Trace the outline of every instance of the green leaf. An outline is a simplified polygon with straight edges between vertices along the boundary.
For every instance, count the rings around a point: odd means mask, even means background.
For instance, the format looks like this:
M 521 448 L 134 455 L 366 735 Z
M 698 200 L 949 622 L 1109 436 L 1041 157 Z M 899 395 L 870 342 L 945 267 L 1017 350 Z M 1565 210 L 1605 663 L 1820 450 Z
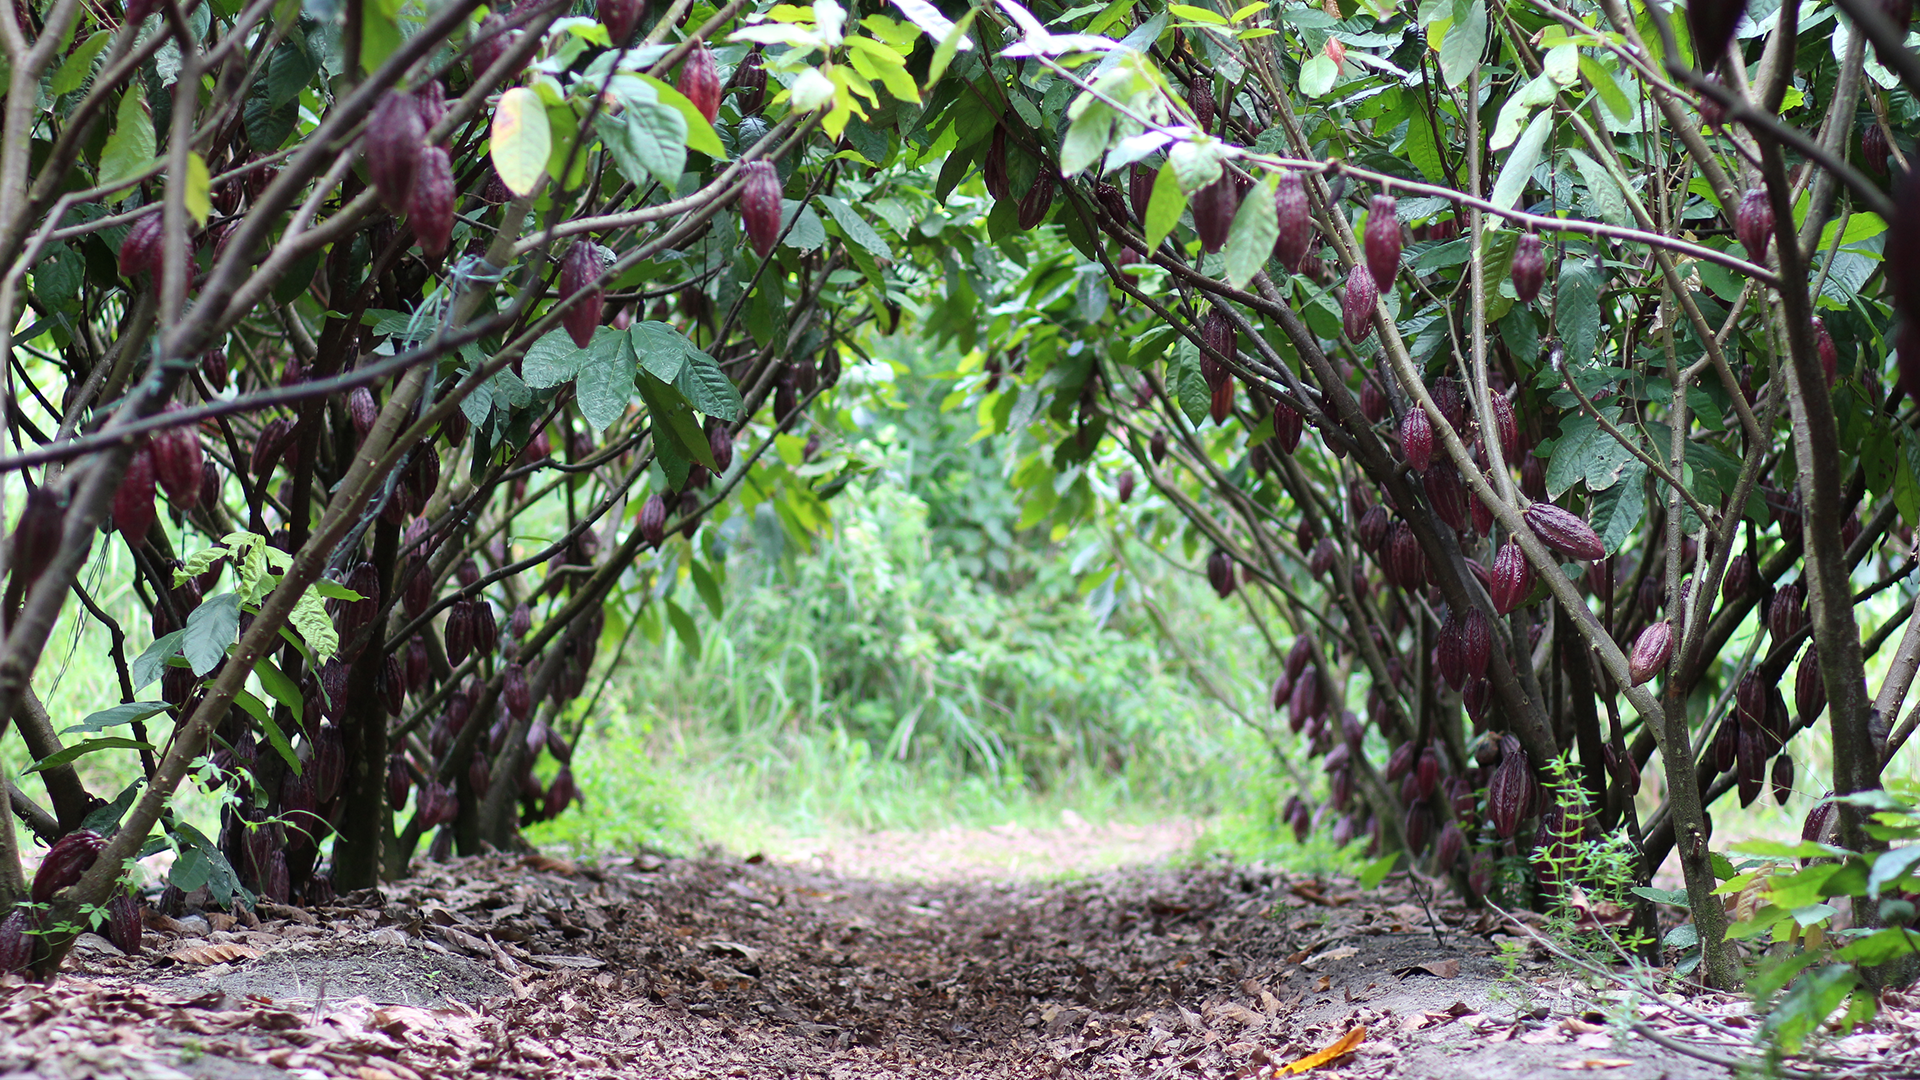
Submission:
M 847 239 L 883 261 L 893 261 L 894 255 L 884 238 L 844 200 L 833 196 L 820 195 L 817 199 L 828 211 Z
M 1178 403 L 1190 422 L 1197 428 L 1210 413 L 1210 390 L 1200 370 L 1198 346 L 1189 338 L 1182 337 L 1176 349 L 1175 368 L 1169 381 L 1173 385 Z
M 156 749 L 149 743 L 138 740 L 116 737 L 108 737 L 88 741 L 69 746 L 35 763 L 23 772 L 29 774 L 45 771 L 66 765 L 82 756 L 100 751 L 114 749 L 151 750 Z
M 679 90 L 652 76 L 641 74 L 639 78 L 654 88 L 659 104 L 677 111 L 685 123 L 684 147 L 719 161 L 727 160 L 728 155 L 715 130 L 702 112 Z
M 289 42 L 277 47 L 271 56 L 265 80 L 265 94 L 268 104 L 274 109 L 296 102 L 318 71 L 318 67 L 306 48 Z
M 1682 890 L 1667 890 L 1649 887 L 1633 887 L 1629 892 L 1652 902 L 1685 908 L 1690 908 L 1689 896 Z
M 283 672 L 265 655 L 255 662 L 254 671 L 264 690 L 276 701 L 290 710 L 296 724 L 303 724 L 304 698 L 297 683 Z
M 659 102 L 635 101 L 629 103 L 623 117 L 626 149 L 637 164 L 670 191 L 678 186 L 681 174 L 685 169 L 688 132 L 686 122 L 677 109 Z
M 1276 209 L 1271 190 L 1264 184 L 1257 184 L 1241 202 L 1232 225 L 1224 251 L 1224 274 L 1234 288 L 1241 288 L 1266 265 L 1278 236 Z
M 130 675 L 135 691 L 141 689 L 160 678 L 166 668 L 168 660 L 180 654 L 181 644 L 186 632 L 182 630 L 164 635 L 153 642 L 130 664 Z
M 57 97 L 81 88 L 91 75 L 94 63 L 102 49 L 111 42 L 113 35 L 112 31 L 100 30 L 89 36 L 87 40 L 63 61 L 50 82 L 48 90 L 50 96 Z
M 1555 293 L 1555 315 L 1562 335 L 1566 363 L 1582 366 L 1593 359 L 1601 330 L 1601 314 L 1598 301 L 1599 283 L 1596 272 L 1583 260 L 1577 263 L 1569 259 L 1561 270 Z
M 694 559 L 689 567 L 692 580 L 697 592 L 715 619 L 722 619 L 724 612 L 724 603 L 719 587 L 703 562 Z
M 578 348 L 564 329 L 556 329 L 544 335 L 529 346 L 522 361 L 522 379 L 532 389 L 545 389 L 562 385 L 575 379 L 580 365 L 587 357 L 586 352 Z
M 78 731 L 85 732 L 97 732 L 108 728 L 145 720 L 170 708 L 169 703 L 162 702 L 135 702 L 118 705 L 89 714 L 81 721 L 62 730 L 61 735 Z
M 1507 157 L 1494 184 L 1490 200 L 1498 209 L 1509 209 L 1522 196 L 1552 128 L 1553 110 L 1542 110 L 1530 123 Z
M 1625 541 L 1639 525 L 1645 510 L 1645 493 L 1643 481 L 1647 470 L 1636 460 L 1620 482 L 1599 493 L 1593 499 L 1588 519 L 1609 555 L 1618 552 Z
M 694 408 L 703 414 L 730 422 L 740 418 L 744 404 L 738 389 L 713 358 L 684 339 L 686 361 L 674 384 Z
M 1631 226 L 1634 222 L 1627 202 L 1614 178 L 1603 165 L 1578 149 L 1569 149 L 1568 153 L 1573 160 L 1588 190 L 1588 203 L 1593 213 L 1607 223 L 1622 226 Z
M 115 129 L 108 138 L 100 157 L 99 182 L 102 187 L 117 184 L 143 172 L 155 159 L 156 140 L 152 121 L 145 107 L 143 83 L 135 80 L 122 96 L 117 113 Z M 132 187 L 126 187 L 107 197 L 107 202 L 119 202 L 132 193 Z
M 1069 178 L 1077 175 L 1097 162 L 1106 151 L 1114 126 L 1115 114 L 1111 107 L 1096 99 L 1071 125 L 1062 143 L 1059 159 L 1061 175 Z
M 1478 67 L 1486 47 L 1488 34 L 1488 18 L 1485 0 L 1473 0 L 1465 8 L 1463 16 L 1457 14 L 1453 24 L 1448 28 L 1439 48 L 1439 58 L 1444 81 L 1448 88 L 1458 88 L 1466 81 L 1469 74 Z M 1461 12 L 1462 4 L 1454 3 L 1455 13 Z
M 239 622 L 239 595 L 229 592 L 209 598 L 188 615 L 182 641 L 182 653 L 196 677 L 204 677 L 225 659 L 227 649 L 237 638 Z
M 517 196 L 530 196 L 545 175 L 551 148 L 550 131 L 545 108 L 536 91 L 526 87 L 513 87 L 503 93 L 496 107 L 491 129 L 491 159 L 503 183 Z
M 198 153 L 189 152 L 187 162 L 183 199 L 186 210 L 198 225 L 204 226 L 212 211 L 210 195 L 210 178 L 207 165 Z
M 1358 881 L 1364 891 L 1370 891 L 1378 887 L 1383 880 L 1392 872 L 1399 858 L 1399 852 L 1393 852 L 1372 860 L 1363 866 L 1358 875 Z
M 598 433 L 603 432 L 626 411 L 632 399 L 634 386 L 634 364 L 626 345 L 627 335 L 608 327 L 601 327 L 596 332 L 592 347 L 580 353 L 575 385 L 576 399 L 583 419 Z
M 1317 52 L 1301 64 L 1298 84 L 1300 93 L 1309 98 L 1321 98 L 1332 89 L 1340 71 L 1332 59 L 1323 52 Z
M 1148 204 L 1145 225 L 1145 237 L 1149 250 L 1156 250 L 1177 225 L 1187 206 L 1187 198 L 1179 183 L 1171 163 L 1161 168 L 1156 178 Z
M 1867 883 L 1867 894 L 1870 899 L 1878 899 L 1883 889 L 1911 872 L 1916 863 L 1920 863 L 1920 845 L 1910 845 L 1881 853 L 1875 858 Z
M 691 656 L 696 659 L 701 655 L 701 640 L 699 631 L 691 616 L 671 599 L 664 599 L 669 623 Z

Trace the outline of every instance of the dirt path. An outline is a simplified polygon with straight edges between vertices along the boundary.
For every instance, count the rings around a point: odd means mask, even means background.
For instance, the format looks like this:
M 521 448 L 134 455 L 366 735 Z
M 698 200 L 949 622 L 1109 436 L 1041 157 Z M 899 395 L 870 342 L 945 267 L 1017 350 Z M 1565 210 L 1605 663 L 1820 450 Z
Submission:
M 218 918 L 155 919 L 142 956 L 127 958 L 88 938 L 75 970 L 52 986 L 0 985 L 0 1077 L 300 1078 L 683 1077 L 1261 1077 L 1364 1026 L 1357 1048 L 1316 1075 L 1500 1079 L 1590 1069 L 1621 1080 L 1725 1076 L 1608 1024 L 1603 1001 L 1531 959 L 1504 972 L 1490 921 L 1449 904 L 1434 908 L 1439 932 L 1409 895 L 1229 866 L 1111 869 L 1064 881 L 970 878 L 937 882 L 879 881 L 767 861 L 665 859 L 645 855 L 588 866 L 545 860 L 478 859 L 422 868 L 414 879 L 313 912 L 265 906 L 254 926 Z M 1910 1036 L 1879 1034 L 1878 1052 L 1920 1060 Z M 1672 1026 L 1661 1005 L 1641 1003 L 1631 1011 Z
M 1182 818 L 1139 824 L 1089 823 L 1071 810 L 1064 810 L 1058 828 L 1040 829 L 1013 823 L 980 828 L 949 827 L 922 831 L 891 830 L 825 838 L 796 836 L 775 838 L 768 844 L 765 856 L 803 868 L 858 879 L 934 883 L 1022 878 L 1058 879 L 1129 866 L 1162 865 L 1188 853 L 1203 831 L 1199 821 Z

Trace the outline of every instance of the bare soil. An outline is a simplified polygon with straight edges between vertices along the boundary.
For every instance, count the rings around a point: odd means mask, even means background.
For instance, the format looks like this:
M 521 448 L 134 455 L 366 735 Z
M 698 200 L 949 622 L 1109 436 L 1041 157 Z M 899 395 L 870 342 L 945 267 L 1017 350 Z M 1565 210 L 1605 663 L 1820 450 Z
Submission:
M 962 859 L 936 880 L 882 880 L 764 859 L 681 859 L 642 854 L 589 863 L 491 857 L 417 866 L 414 878 L 309 911 L 267 905 L 236 922 L 216 912 L 175 921 L 151 915 L 143 953 L 127 958 L 98 938 L 84 937 L 68 973 L 52 984 L 0 984 L 0 1077 L 281 1078 L 550 1077 L 1265 1077 L 1364 1026 L 1365 1036 L 1315 1076 L 1501 1079 L 1593 1070 L 1621 1080 L 1723 1076 L 1729 1072 L 1651 1043 L 1619 1022 L 1627 1016 L 1699 1052 L 1741 1057 L 1747 1020 L 1739 1003 L 1673 1002 L 1712 1011 L 1713 1024 L 1689 1024 L 1666 1002 L 1613 1003 L 1522 946 L 1504 962 L 1495 943 L 1519 931 L 1447 901 L 1428 906 L 1399 884 L 1364 893 L 1352 883 L 1294 878 L 1258 865 L 1134 866 L 1053 879 L 991 875 Z M 1920 1063 L 1920 1026 L 1891 1022 L 1840 1049 L 1886 1064 Z

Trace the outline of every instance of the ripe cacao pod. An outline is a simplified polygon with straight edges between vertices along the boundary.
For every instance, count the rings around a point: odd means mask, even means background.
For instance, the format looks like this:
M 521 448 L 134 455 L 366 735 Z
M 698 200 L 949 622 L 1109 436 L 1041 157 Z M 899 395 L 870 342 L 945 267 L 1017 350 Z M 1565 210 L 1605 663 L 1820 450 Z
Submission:
M 1297 272 L 1310 247 L 1314 234 L 1309 202 L 1300 173 L 1288 171 L 1281 174 L 1274 198 L 1278 230 L 1272 256 L 1290 272 Z
M 1440 757 L 1435 747 L 1429 743 L 1420 753 L 1413 771 L 1417 798 L 1424 801 L 1430 799 L 1438 788 L 1441 768 Z
M 1783 753 L 1775 759 L 1771 772 L 1771 789 L 1777 804 L 1785 807 L 1792 793 L 1795 770 L 1792 756 Z
M 607 267 L 607 251 L 599 245 L 587 240 L 579 240 L 572 245 L 563 259 L 558 287 L 559 296 L 563 301 L 592 287 L 561 316 L 563 325 L 577 346 L 584 349 L 590 344 L 596 329 L 601 324 L 604 306 L 604 290 L 596 284 Z
M 1810 320 L 1815 339 L 1816 351 L 1821 364 L 1826 385 L 1831 388 L 1837 376 L 1838 360 L 1837 346 L 1822 317 L 1816 316 Z
M 1754 561 L 1750 555 L 1743 553 L 1729 557 L 1722 583 L 1722 596 L 1725 601 L 1732 602 L 1742 597 L 1754 587 L 1756 575 Z
M 654 493 L 646 500 L 640 512 L 638 525 L 643 539 L 650 547 L 657 549 L 664 539 L 667 511 L 664 498 L 658 493 Z
M 982 162 L 982 179 L 987 192 L 995 202 L 1005 201 L 1011 198 L 1011 183 L 1007 169 L 1009 155 L 1004 124 L 996 124 L 989 141 L 988 150 Z
M 1376 283 L 1364 264 L 1356 264 L 1350 272 L 1342 299 L 1343 330 L 1349 341 L 1358 344 L 1373 332 L 1373 318 L 1377 302 Z
M 387 775 L 387 793 L 389 801 L 389 808 L 396 812 L 405 806 L 411 787 L 411 778 L 402 756 L 395 754 L 390 757 Z
M 1784 642 L 1794 636 L 1806 625 L 1807 617 L 1803 600 L 1805 592 L 1804 586 L 1797 582 L 1779 587 L 1768 609 L 1768 626 L 1776 643 Z
M 1273 710 L 1278 712 L 1290 702 L 1293 680 L 1284 672 L 1275 680 L 1270 691 L 1270 700 Z
M 1017 204 L 1016 222 L 1021 230 L 1030 231 L 1039 227 L 1045 220 L 1053 205 L 1056 187 L 1055 175 L 1052 170 L 1043 166 L 1033 184 Z
M 1132 211 L 1136 220 L 1144 222 L 1154 186 L 1158 176 L 1157 171 L 1137 162 L 1130 167 L 1128 177 L 1128 193 Z
M 144 544 L 148 533 L 156 520 L 155 499 L 155 467 L 153 451 L 151 444 L 135 451 L 114 495 L 111 512 L 114 524 L 130 546 L 137 548 Z
M 1123 504 L 1129 503 L 1134 492 L 1136 482 L 1133 470 L 1124 470 L 1116 477 L 1116 495 L 1119 502 Z
M 1416 402 L 1410 406 L 1401 424 L 1400 439 L 1403 461 L 1416 472 L 1425 473 L 1429 467 L 1434 453 L 1434 437 L 1430 420 L 1424 408 Z
M 81 829 L 62 835 L 49 849 L 36 872 L 31 888 L 31 899 L 36 904 L 48 904 L 58 892 L 76 883 L 95 862 L 105 844 L 104 838 L 93 830 Z
M 500 635 L 496 618 L 489 601 L 484 598 L 479 598 L 474 601 L 471 614 L 472 641 L 475 649 L 484 654 L 488 654 L 499 651 Z
M 1488 818 L 1498 836 L 1504 839 L 1513 836 L 1525 814 L 1532 781 L 1530 762 L 1525 752 L 1511 736 L 1505 736 L 1502 758 L 1488 784 Z
M 43 483 L 28 491 L 23 511 L 14 531 L 11 553 L 11 563 L 14 580 L 21 585 L 23 595 L 39 578 L 62 546 L 66 503 L 50 486 Z
M 731 82 L 736 89 L 735 106 L 742 117 L 757 116 L 764 107 L 767 83 L 767 77 L 761 48 L 756 45 L 741 61 L 735 70 Z
M 1589 561 L 1602 559 L 1607 554 L 1596 533 L 1584 519 L 1556 505 L 1545 502 L 1533 502 L 1522 512 L 1526 523 L 1547 546 L 1574 559 Z
M 1796 669 L 1795 684 L 1795 701 L 1800 722 L 1804 725 L 1810 724 L 1819 717 L 1826 707 L 1827 699 L 1817 645 L 1807 650 Z
M 1462 703 L 1477 728 L 1485 724 L 1487 709 L 1491 702 L 1491 682 L 1486 677 L 1470 682 L 1462 694 Z
M 1461 659 L 1469 684 L 1481 678 L 1484 674 L 1491 656 L 1492 636 L 1491 626 L 1485 615 L 1476 607 L 1470 607 L 1461 621 Z
M 1356 527 L 1356 537 L 1362 550 L 1371 554 L 1378 552 L 1386 541 L 1390 527 L 1390 518 L 1384 506 L 1380 504 L 1373 504 L 1361 517 Z
M 1378 424 L 1390 414 L 1390 401 L 1375 378 L 1368 376 L 1363 380 L 1359 397 L 1359 402 L 1362 413 L 1369 423 Z
M 616 50 L 627 47 L 647 9 L 646 0 L 597 0 L 596 10 L 599 21 L 607 28 L 611 44 Z
M 1864 164 L 1875 174 L 1883 176 L 1887 175 L 1891 153 L 1890 144 L 1885 131 L 1876 120 L 1870 120 L 1862 131 L 1860 142 L 1860 152 Z
M 711 50 L 705 44 L 697 44 L 683 59 L 676 87 L 701 113 L 710 124 L 717 116 L 721 94 L 721 89 Z
M 1510 267 L 1510 279 L 1519 302 L 1529 305 L 1537 298 L 1544 285 L 1545 263 L 1541 238 L 1536 233 L 1528 232 L 1519 237 Z
M 445 253 L 450 243 L 455 214 L 456 195 L 449 154 L 441 146 L 429 144 L 420 153 L 416 176 L 407 201 L 408 219 L 423 252 L 430 258 L 437 258 Z
M 1204 251 L 1211 253 L 1220 251 L 1225 244 L 1238 209 L 1239 192 L 1231 176 L 1223 173 L 1218 179 L 1193 193 L 1190 203 L 1193 221 Z
M 1665 667 L 1672 654 L 1674 645 L 1674 632 L 1671 620 L 1661 620 L 1648 625 L 1636 639 L 1629 660 L 1630 685 L 1639 686 L 1650 680 Z
M 1747 0 L 1689 0 L 1686 9 L 1686 17 L 1698 67 L 1705 72 L 1713 72 L 1724 59 L 1736 29 L 1747 7 Z
M 1151 459 L 1155 465 L 1163 464 L 1167 455 L 1168 445 L 1167 435 L 1164 430 L 1156 430 L 1150 439 L 1149 450 Z
M 1207 562 L 1207 576 L 1210 584 L 1219 598 L 1226 599 L 1234 591 L 1237 576 L 1232 558 L 1224 549 L 1216 548 L 1210 555 Z
M 1435 865 L 1436 872 L 1443 875 L 1451 872 L 1464 852 L 1466 840 L 1465 835 L 1456 823 L 1449 821 L 1441 831 L 1436 844 Z
M 1736 686 L 1735 701 L 1737 715 L 1749 722 L 1757 724 L 1763 720 L 1766 714 L 1768 685 L 1762 681 L 1757 673 L 1750 672 L 1743 676 Z
M 1504 393 L 1495 392 L 1490 395 L 1489 404 L 1497 430 L 1497 436 L 1504 460 L 1509 464 L 1519 459 L 1522 452 L 1521 434 L 1512 403 Z
M 403 90 L 390 89 L 382 96 L 369 117 L 362 145 L 362 151 L 369 179 L 384 204 L 396 215 L 407 210 L 426 142 L 427 131 L 413 95 Z
M 526 718 L 531 711 L 532 701 L 530 689 L 523 666 L 517 663 L 512 663 L 507 665 L 503 675 L 501 699 L 511 717 L 517 720 Z
M 1423 477 L 1423 487 L 1436 516 L 1457 532 L 1465 532 L 1469 524 L 1469 512 L 1467 492 L 1458 472 L 1450 459 L 1442 458 L 1430 465 Z
M 1275 402 L 1272 415 L 1274 423 L 1274 442 L 1281 451 L 1289 455 L 1293 454 L 1297 449 L 1304 431 L 1304 421 L 1300 414 L 1290 405 L 1283 402 Z
M 1390 755 L 1383 777 L 1389 783 L 1403 780 L 1412 774 L 1418 749 L 1414 742 L 1410 740 L 1397 745 Z
M 1397 201 L 1392 195 L 1376 194 L 1370 200 L 1368 217 L 1364 227 L 1364 244 L 1365 260 L 1379 292 L 1390 291 L 1395 284 L 1402 250 L 1402 241 L 1400 224 L 1397 218 Z
M 1190 85 L 1189 102 L 1194 112 L 1198 129 L 1204 132 L 1211 131 L 1216 112 L 1216 103 L 1210 75 L 1195 76 Z
M 1290 679 L 1298 680 L 1309 665 L 1314 662 L 1316 642 L 1311 634 L 1303 633 L 1296 637 L 1289 650 L 1285 665 L 1285 672 Z
M 151 442 L 155 479 L 173 502 L 184 510 L 192 508 L 198 500 L 202 484 L 204 459 L 197 432 L 194 428 L 182 425 L 166 429 L 155 434 Z M 168 411 L 179 409 L 179 404 L 168 405 Z
M 1527 497 L 1536 501 L 1544 501 L 1547 497 L 1545 461 L 1536 454 L 1527 454 L 1522 462 L 1520 472 L 1521 490 Z
M 200 364 L 200 371 L 209 388 L 217 392 L 226 390 L 229 377 L 229 368 L 226 350 L 220 346 L 202 353 Z
M 449 664 L 455 666 L 462 664 L 473 651 L 472 600 L 460 599 L 449 605 L 444 632 L 444 642 Z
M 29 932 L 30 926 L 26 913 L 23 909 L 16 908 L 0 920 L 0 974 L 25 971 L 31 962 L 34 950 L 34 938 Z
M 478 24 L 470 38 L 470 62 L 472 74 L 477 79 L 508 53 L 523 33 L 519 29 L 507 29 L 507 21 L 502 15 L 489 15 Z M 511 78 L 519 72 L 506 72 L 506 77 Z
M 1775 222 L 1771 204 L 1765 189 L 1753 188 L 1744 193 L 1737 205 L 1734 223 L 1736 237 L 1746 250 L 1747 257 L 1757 263 L 1764 264 L 1767 245 L 1773 234 Z
M 1323 576 L 1332 570 L 1335 564 L 1337 551 L 1334 542 L 1329 538 L 1323 538 L 1315 546 L 1310 554 L 1309 563 L 1310 572 L 1317 577 Z
M 1426 584 L 1427 566 L 1424 552 L 1409 524 L 1403 520 L 1396 523 L 1390 545 L 1388 561 L 1389 577 L 1391 582 L 1410 592 L 1424 588 Z
M 490 765 L 488 757 L 477 748 L 471 756 L 467 772 L 467 781 L 470 789 L 477 798 L 484 798 L 490 785 Z
M 118 268 L 122 276 L 131 279 L 144 272 L 151 272 L 157 276 L 164 267 L 164 231 L 163 214 L 157 210 L 138 217 L 130 227 L 118 251 Z
M 782 219 L 782 185 L 774 165 L 767 161 L 753 161 L 744 165 L 739 200 L 741 217 L 752 247 L 764 259 L 772 253 L 778 241 Z
M 1740 805 L 1744 808 L 1750 805 L 1760 794 L 1766 781 L 1766 755 L 1763 748 L 1763 737 L 1757 725 L 1743 719 L 1739 722 L 1736 738 L 1736 781 L 1739 793 Z
M 1326 711 L 1325 693 L 1318 674 L 1317 666 L 1309 664 L 1295 681 L 1290 699 L 1289 706 L 1296 723 L 1304 723 L 1324 716 Z

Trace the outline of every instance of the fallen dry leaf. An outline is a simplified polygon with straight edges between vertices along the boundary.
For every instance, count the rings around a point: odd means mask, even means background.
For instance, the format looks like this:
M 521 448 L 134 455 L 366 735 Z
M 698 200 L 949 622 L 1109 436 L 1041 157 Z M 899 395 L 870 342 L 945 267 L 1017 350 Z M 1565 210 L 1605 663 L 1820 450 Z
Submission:
M 1392 974 L 1403 978 L 1416 973 L 1428 975 L 1442 979 L 1452 979 L 1458 976 L 1461 968 L 1460 961 L 1454 957 L 1442 960 L 1431 961 L 1396 969 Z
M 1277 1073 L 1287 1075 L 1305 1072 L 1329 1063 L 1351 1052 L 1364 1040 L 1367 1030 L 1364 1026 L 1355 1026 L 1333 1043 L 1319 1051 L 1280 1067 Z
M 249 945 L 228 942 L 187 945 L 165 954 L 166 958 L 182 963 L 201 965 L 209 965 L 245 959 L 253 959 L 259 955 L 259 951 Z
M 1585 1059 L 1572 1059 L 1555 1063 L 1555 1068 L 1571 1071 L 1596 1071 L 1629 1066 L 1635 1063 L 1631 1060 L 1612 1058 L 1589 1058 Z

